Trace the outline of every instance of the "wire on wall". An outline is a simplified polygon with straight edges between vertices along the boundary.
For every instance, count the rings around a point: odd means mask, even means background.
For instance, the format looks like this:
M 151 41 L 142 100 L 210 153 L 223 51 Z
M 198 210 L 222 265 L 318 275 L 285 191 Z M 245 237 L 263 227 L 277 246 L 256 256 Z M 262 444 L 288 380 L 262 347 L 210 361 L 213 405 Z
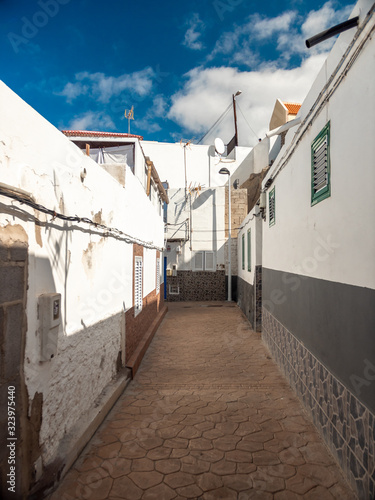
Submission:
M 13 190 L 0 186 L 0 195 L 13 199 L 20 203 L 31 207 L 38 211 L 52 216 L 51 222 L 57 219 L 72 222 L 82 223 L 94 226 L 96 229 L 100 229 L 108 232 L 103 235 L 107 237 L 112 236 L 119 237 L 127 243 L 131 244 L 135 243 L 147 248 L 162 251 L 161 247 L 156 246 L 151 242 L 147 242 L 131 236 L 117 228 L 109 227 L 103 224 L 97 223 L 86 217 L 73 216 L 69 216 L 59 213 L 33 201 L 29 196 L 15 193 Z

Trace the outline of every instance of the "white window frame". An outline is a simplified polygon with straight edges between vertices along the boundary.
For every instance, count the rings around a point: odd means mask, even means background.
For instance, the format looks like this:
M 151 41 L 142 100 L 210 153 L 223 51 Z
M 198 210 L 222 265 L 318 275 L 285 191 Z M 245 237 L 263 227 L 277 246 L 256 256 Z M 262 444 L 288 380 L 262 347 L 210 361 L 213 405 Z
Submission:
M 143 304 L 143 258 L 140 256 L 135 256 L 135 260 L 134 265 L 135 266 L 134 273 L 134 316 L 137 316 L 141 312 Z M 140 277 L 136 276 L 138 271 L 140 271 Z
M 172 295 L 179 295 L 180 291 L 179 293 L 179 285 L 173 285 L 169 284 L 169 294 Z
M 216 270 L 215 261 L 215 253 L 212 251 L 198 251 L 194 253 L 193 266 L 193 271 L 214 271 Z M 197 265 L 196 259 L 199 254 L 201 257 L 201 266 Z M 208 260 L 212 255 L 212 266 L 208 261 Z

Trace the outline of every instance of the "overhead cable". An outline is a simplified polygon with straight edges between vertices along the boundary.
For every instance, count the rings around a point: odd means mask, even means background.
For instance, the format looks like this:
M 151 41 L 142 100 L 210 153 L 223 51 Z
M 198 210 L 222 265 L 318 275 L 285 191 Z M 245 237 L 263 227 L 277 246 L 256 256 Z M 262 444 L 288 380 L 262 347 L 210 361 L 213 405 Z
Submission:
M 22 204 L 28 205 L 38 211 L 52 216 L 51 222 L 57 219 L 72 222 L 82 223 L 94 226 L 96 229 L 100 229 L 108 232 L 103 235 L 109 238 L 109 236 L 118 237 L 123 241 L 130 244 L 135 243 L 147 248 L 154 249 L 161 251 L 164 249 L 155 245 L 151 242 L 147 242 L 131 236 L 117 228 L 109 227 L 103 224 L 97 223 L 86 217 L 72 216 L 68 216 L 57 212 L 33 201 L 29 196 L 16 193 L 10 189 L 0 187 L 0 195 L 13 199 Z

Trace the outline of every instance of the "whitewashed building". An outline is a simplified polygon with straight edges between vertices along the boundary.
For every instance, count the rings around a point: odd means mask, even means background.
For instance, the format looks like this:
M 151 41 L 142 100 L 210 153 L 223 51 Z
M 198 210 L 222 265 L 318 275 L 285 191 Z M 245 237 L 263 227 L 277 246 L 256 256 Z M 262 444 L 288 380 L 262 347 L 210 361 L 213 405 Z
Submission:
M 163 301 L 162 252 L 164 244 L 163 203 L 168 201 L 151 160 L 143 155 L 138 138 L 133 139 L 133 155 L 99 165 L 10 90 L 5 84 L 0 83 L 0 351 L 1 402 L 6 400 L 8 387 L 16 399 L 15 432 L 16 467 L 15 498 L 38 497 L 68 469 L 127 384 L 130 371 L 135 372 L 153 334 L 166 311 Z M 6 412 L 1 412 L 1 488 L 7 488 L 7 453 Z
M 375 96 L 373 83 L 375 76 L 375 21 L 374 6 L 369 0 L 360 0 L 350 17 L 359 16 L 358 26 L 340 35 L 298 113 L 299 122 L 287 132 L 284 145 L 276 157 L 261 186 L 266 197 L 244 221 L 239 236 L 240 276 L 250 284 L 254 279 L 253 264 L 262 266 L 262 336 L 283 372 L 311 415 L 315 424 L 361 499 L 374 498 L 375 490 L 374 464 L 375 422 L 375 233 L 374 227 L 375 199 L 372 192 L 375 181 L 374 159 L 375 155 Z M 251 307 L 253 318 L 257 311 L 249 302 L 249 296 L 243 295 L 238 299 L 242 308 Z M 261 254 L 257 253 L 258 235 L 262 242 Z M 263 215 L 252 217 L 264 206 Z M 241 268 L 240 252 L 244 254 L 244 262 Z

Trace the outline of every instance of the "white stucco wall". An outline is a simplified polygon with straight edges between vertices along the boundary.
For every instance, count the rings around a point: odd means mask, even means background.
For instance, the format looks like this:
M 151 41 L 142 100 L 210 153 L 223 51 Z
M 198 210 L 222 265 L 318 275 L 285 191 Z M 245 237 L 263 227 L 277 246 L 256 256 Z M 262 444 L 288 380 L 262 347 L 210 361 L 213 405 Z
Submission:
M 236 148 L 236 160 L 225 160 L 220 163 L 213 146 L 191 144 L 186 147 L 186 171 L 187 185 L 198 186 L 198 184 L 206 188 L 225 185 L 226 177 L 218 173 L 220 169 L 225 165 L 232 173 L 243 163 L 251 152 L 251 148 L 247 147 L 240 147 Z M 147 141 L 142 141 L 141 143 L 144 153 L 152 159 L 162 181 L 168 181 L 170 188 L 177 188 L 186 186 L 185 185 L 184 147 L 179 143 L 166 143 Z
M 205 189 L 199 194 L 192 194 L 191 214 L 190 211 L 190 203 L 185 201 L 185 189 L 169 190 L 168 221 L 169 224 L 178 224 L 187 219 L 189 220 L 189 229 L 192 228 L 192 233 L 188 232 L 189 241 L 170 244 L 171 250 L 166 253 L 168 261 L 168 268 L 172 269 L 172 264 L 176 264 L 178 270 L 191 270 L 194 252 L 205 250 L 215 252 L 216 268 L 221 268 L 225 263 L 224 251 L 225 237 L 225 187 L 217 187 L 210 189 Z M 185 238 L 185 228 L 178 230 L 178 225 L 172 225 L 168 227 L 167 238 Z M 181 254 L 176 253 L 175 246 L 181 246 Z
M 263 169 L 267 167 L 269 163 L 269 159 L 270 139 L 265 137 L 262 141 L 257 144 L 237 167 L 235 170 L 231 170 L 231 180 L 232 184 L 237 178 L 240 186 L 246 181 L 247 181 L 252 173 L 260 173 Z
M 143 255 L 143 266 L 144 266 L 143 270 L 144 274 L 143 291 L 143 297 L 145 297 L 150 293 L 156 288 L 156 250 L 150 249 L 145 248 Z
M 121 311 L 132 307 L 132 244 L 115 237 L 105 237 L 103 230 L 78 222 L 63 222 L 0 195 L 1 210 L 0 225 L 22 224 L 29 237 L 29 288 L 27 294 L 27 333 L 25 359 L 25 376 L 30 400 L 38 392 L 43 394 L 43 417 L 40 437 L 45 464 L 54 458 L 60 441 L 88 410 L 116 373 L 116 361 L 121 343 Z M 99 223 L 118 228 L 129 236 L 149 243 L 157 247 L 163 247 L 163 223 L 158 211 L 146 196 L 140 180 L 128 169 L 124 188 L 97 164 L 82 153 L 76 146 L 0 81 L 0 182 L 23 189 L 31 194 L 36 202 L 48 208 L 67 215 L 87 217 Z M 40 363 L 40 338 L 37 311 L 39 294 L 58 291 L 62 297 L 62 319 L 58 334 L 58 353 L 51 361 Z M 155 285 L 155 264 L 150 264 L 156 250 L 150 250 L 146 255 L 146 269 L 145 292 Z M 82 183 L 79 176 L 84 167 L 88 174 Z M 34 222 L 34 216 L 43 222 L 39 227 Z
M 255 216 L 255 214 L 259 214 L 259 210 L 258 206 L 255 206 L 242 222 L 237 238 L 237 256 L 238 268 L 237 273 L 240 278 L 252 285 L 254 284 L 255 268 L 258 265 L 262 265 L 262 219 L 260 215 Z M 248 271 L 248 245 L 247 234 L 249 229 L 251 232 L 251 271 Z M 245 269 L 242 269 L 242 238 L 243 234 L 245 241 Z
M 305 133 L 286 166 L 280 171 L 270 189 L 275 186 L 276 202 L 276 224 L 270 228 L 267 220 L 263 228 L 263 267 L 371 288 L 375 288 L 375 234 L 373 220 L 375 209 L 375 198 L 372 191 L 375 184 L 374 158 L 375 154 L 375 95 L 372 84 L 375 75 L 374 42 L 373 38 L 367 44 L 339 86 Z M 330 123 L 331 196 L 311 207 L 311 143 L 329 120 Z M 353 38 L 355 30 L 349 30 L 340 36 L 301 108 L 302 122 Z M 288 133 L 286 145 L 280 153 L 266 180 L 277 172 L 296 129 L 292 134 Z M 372 2 L 364 0 L 357 5 L 353 15 L 360 14 L 362 21 Z M 374 17 L 355 45 L 354 50 L 375 23 Z

